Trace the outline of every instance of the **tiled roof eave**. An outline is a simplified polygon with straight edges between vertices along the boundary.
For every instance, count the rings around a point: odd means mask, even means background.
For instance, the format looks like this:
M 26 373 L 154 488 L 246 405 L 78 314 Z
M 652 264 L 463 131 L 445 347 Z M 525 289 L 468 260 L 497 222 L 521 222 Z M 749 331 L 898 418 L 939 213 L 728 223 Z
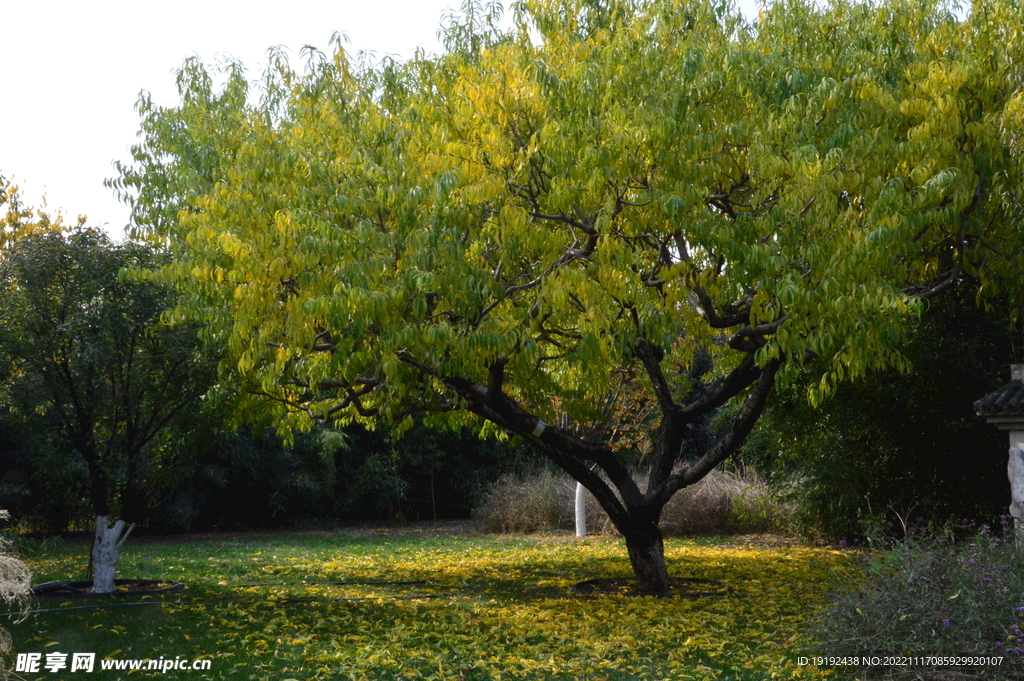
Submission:
M 974 409 L 979 416 L 993 417 L 1002 416 L 1019 416 L 1024 417 L 1024 381 L 1014 380 L 974 403 Z

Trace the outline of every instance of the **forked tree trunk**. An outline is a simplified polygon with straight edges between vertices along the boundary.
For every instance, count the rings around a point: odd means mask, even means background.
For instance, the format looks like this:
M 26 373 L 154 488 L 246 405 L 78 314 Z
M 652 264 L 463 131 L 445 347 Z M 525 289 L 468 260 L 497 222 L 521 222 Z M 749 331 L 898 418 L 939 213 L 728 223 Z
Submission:
M 646 595 L 665 595 L 669 593 L 669 578 L 665 561 L 662 534 L 657 523 L 634 521 L 623 532 L 631 564 L 638 582 L 639 593 Z
M 110 593 L 114 591 L 115 586 L 114 582 L 116 570 L 119 560 L 119 548 L 128 537 L 135 524 L 127 525 L 124 520 L 117 520 L 111 528 L 108 516 L 100 515 L 95 518 L 95 533 L 92 551 L 93 567 L 93 593 Z

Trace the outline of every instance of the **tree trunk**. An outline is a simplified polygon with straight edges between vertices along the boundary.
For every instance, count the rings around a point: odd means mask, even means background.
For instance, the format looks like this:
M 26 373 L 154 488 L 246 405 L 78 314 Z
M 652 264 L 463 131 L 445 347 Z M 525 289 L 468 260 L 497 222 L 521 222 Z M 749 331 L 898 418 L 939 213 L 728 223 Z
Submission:
M 639 592 L 645 595 L 666 595 L 669 591 L 669 578 L 664 556 L 664 548 L 661 531 L 656 523 L 650 522 L 633 521 L 623 534 L 625 539 L 631 564 L 638 582 Z
M 95 536 L 92 550 L 93 568 L 94 577 L 92 589 L 93 593 L 112 593 L 115 587 L 114 582 L 116 570 L 119 560 L 119 549 L 134 527 L 134 523 L 128 525 L 122 520 L 118 520 L 110 528 L 107 515 L 98 515 L 95 520 Z
M 586 501 L 586 489 L 581 482 L 576 482 L 575 505 L 575 524 L 576 536 L 581 537 L 587 536 Z

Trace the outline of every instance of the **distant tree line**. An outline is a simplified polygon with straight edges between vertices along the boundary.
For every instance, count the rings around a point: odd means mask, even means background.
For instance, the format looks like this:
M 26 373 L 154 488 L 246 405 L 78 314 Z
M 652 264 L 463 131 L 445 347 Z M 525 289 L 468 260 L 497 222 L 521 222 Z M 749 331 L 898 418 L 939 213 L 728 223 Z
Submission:
M 368 431 L 360 426 L 298 434 L 290 446 L 270 428 L 249 427 L 228 430 L 208 424 L 178 441 L 192 459 L 179 476 L 161 486 L 160 494 L 135 517 L 141 531 L 164 533 L 171 532 L 280 528 L 306 525 L 323 527 L 373 521 L 394 522 L 469 518 L 491 483 L 506 472 L 518 470 L 524 465 L 520 452 L 508 443 L 437 431 L 418 425 L 403 439 L 392 441 L 385 432 Z M 92 520 L 81 459 L 56 438 L 43 435 L 7 412 L 0 421 L 0 505 L 9 508 L 20 529 L 43 534 L 89 529 Z

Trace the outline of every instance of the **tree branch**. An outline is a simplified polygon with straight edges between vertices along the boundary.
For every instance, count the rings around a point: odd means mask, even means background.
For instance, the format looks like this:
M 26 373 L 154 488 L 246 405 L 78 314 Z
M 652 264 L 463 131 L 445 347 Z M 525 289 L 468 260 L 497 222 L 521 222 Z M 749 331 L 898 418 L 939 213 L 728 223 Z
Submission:
M 590 235 L 582 248 L 576 248 L 578 242 L 574 242 L 561 257 L 532 280 L 524 284 L 506 287 L 506 295 L 533 288 L 537 286 L 554 271 L 576 260 L 588 260 L 597 248 L 598 236 L 595 232 Z
M 660 347 L 650 343 L 647 339 L 641 336 L 637 340 L 636 349 L 637 355 L 641 360 L 650 380 L 662 412 L 667 416 L 674 414 L 679 408 L 673 398 L 671 389 L 660 365 L 664 357 L 664 350 Z
M 622 496 L 627 506 L 636 506 L 642 499 L 642 495 L 635 482 L 609 446 L 585 441 L 574 436 L 566 429 L 547 424 L 507 396 L 498 404 L 492 403 L 489 398 L 488 389 L 467 379 L 459 377 L 443 378 L 445 384 L 466 401 L 468 410 L 505 429 L 517 434 L 535 444 L 581 461 L 592 461 L 602 468 Z
M 764 345 L 764 336 L 774 334 L 784 323 L 790 319 L 791 315 L 787 314 L 772 322 L 757 325 L 752 327 L 748 325 L 742 327 L 727 338 L 727 344 L 734 349 L 750 352 L 755 351 Z
M 689 302 L 701 318 L 705 320 L 712 328 L 723 329 L 743 324 L 750 324 L 750 302 L 748 298 L 736 311 L 719 316 L 714 309 L 714 304 L 710 297 L 702 287 L 692 285 Z
M 768 396 L 774 384 L 774 378 L 781 363 L 779 359 L 774 359 L 762 370 L 753 388 L 746 398 L 729 431 L 719 440 L 717 444 L 700 458 L 674 473 L 645 496 L 644 503 L 657 506 L 665 504 L 675 492 L 700 480 L 735 451 L 743 442 L 752 429 L 763 410 Z
M 955 246 L 957 257 L 954 267 L 940 275 L 927 284 L 910 286 L 903 289 L 904 293 L 924 299 L 930 299 L 940 294 L 955 285 L 964 269 L 966 258 L 966 251 L 969 245 L 965 235 L 967 220 L 982 203 L 986 194 L 984 178 L 980 176 L 971 201 L 960 214 Z
M 755 366 L 755 352 L 749 352 L 731 373 L 709 385 L 709 390 L 699 399 L 692 403 L 683 407 L 678 411 L 684 423 L 691 422 L 702 415 L 720 407 L 758 379 L 762 372 Z
M 488 398 L 492 403 L 500 403 L 503 397 L 502 391 L 504 379 L 504 369 L 509 359 L 507 354 L 502 354 L 500 357 L 490 364 L 489 369 L 488 386 L 487 390 Z

